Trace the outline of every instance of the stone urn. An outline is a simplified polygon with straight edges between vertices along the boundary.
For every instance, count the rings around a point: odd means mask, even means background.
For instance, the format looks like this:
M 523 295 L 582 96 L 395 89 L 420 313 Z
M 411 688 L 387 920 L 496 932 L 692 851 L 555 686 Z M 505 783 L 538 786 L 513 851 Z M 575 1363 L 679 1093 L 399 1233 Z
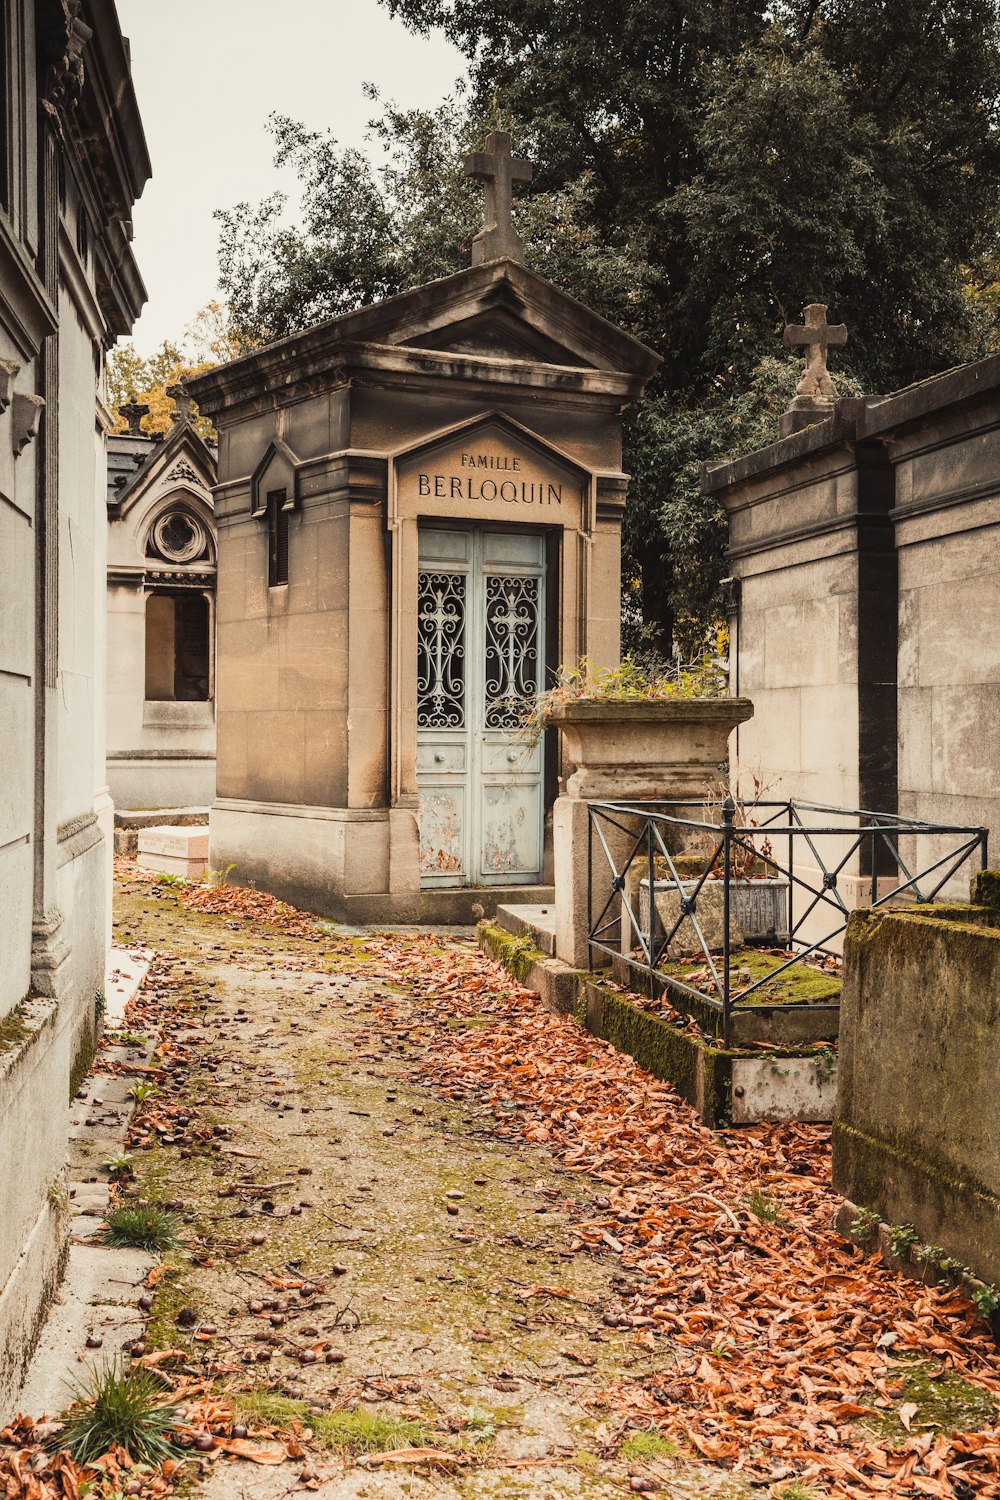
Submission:
M 754 715 L 752 702 L 745 698 L 686 699 L 681 697 L 654 701 L 581 699 L 556 704 L 549 719 L 562 733 L 567 757 L 576 767 L 566 784 L 567 796 L 588 800 L 656 799 L 703 797 L 727 758 L 728 738 L 734 729 Z
M 690 699 L 680 698 L 648 701 L 580 698 L 555 705 L 549 720 L 562 734 L 566 756 L 575 767 L 554 807 L 553 826 L 555 865 L 556 956 L 576 968 L 587 968 L 590 962 L 589 923 L 592 913 L 604 905 L 602 881 L 611 874 L 602 848 L 592 859 L 589 802 L 703 800 L 727 759 L 729 734 L 753 715 L 753 703 L 747 698 Z M 630 843 L 627 816 L 618 831 L 603 829 L 611 854 L 617 861 Z

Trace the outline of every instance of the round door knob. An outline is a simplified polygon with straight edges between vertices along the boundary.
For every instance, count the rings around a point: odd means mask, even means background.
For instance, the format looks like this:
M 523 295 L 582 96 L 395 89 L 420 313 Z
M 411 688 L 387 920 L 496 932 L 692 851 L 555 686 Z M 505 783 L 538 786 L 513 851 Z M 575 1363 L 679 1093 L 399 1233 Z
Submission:
M 513 751 L 509 751 L 507 755 L 507 759 L 508 763 L 514 763 L 517 758 L 517 754 Z
M 444 754 L 441 752 L 436 752 L 434 758 L 435 762 L 440 764 L 444 762 L 445 758 Z

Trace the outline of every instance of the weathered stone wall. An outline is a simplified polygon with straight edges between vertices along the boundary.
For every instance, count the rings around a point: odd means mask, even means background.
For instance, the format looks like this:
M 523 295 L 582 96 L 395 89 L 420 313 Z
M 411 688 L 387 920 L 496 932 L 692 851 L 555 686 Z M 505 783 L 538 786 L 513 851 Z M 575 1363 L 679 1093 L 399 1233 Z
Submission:
M 1000 1075 L 1000 909 L 960 905 L 913 908 L 896 913 L 855 912 L 847 931 L 841 1010 L 839 1086 L 834 1136 L 834 1187 L 853 1203 L 875 1210 L 887 1223 L 913 1225 L 923 1242 L 941 1247 L 989 1282 L 1000 1282 L 1000 1113 L 997 1109 L 997 1079 Z
M 94 1047 L 96 993 L 102 985 L 109 936 L 112 810 L 104 773 L 105 435 L 111 421 L 101 398 L 100 363 L 110 342 L 129 330 L 145 297 L 125 228 L 149 170 L 115 7 L 82 0 L 80 6 L 44 9 L 29 0 L 13 0 L 2 9 L 11 96 L 4 95 L 6 199 L 0 238 L 0 546 L 5 568 L 0 600 L 0 953 L 0 1168 L 4 1176 L 0 1218 L 0 1426 L 14 1412 L 17 1386 L 62 1270 L 69 1220 L 63 1180 L 71 1077 Z
M 899 562 L 899 661 L 900 813 L 955 824 L 984 824 L 990 828 L 994 852 L 1000 851 L 1000 644 L 993 626 L 1000 609 L 1000 398 L 994 361 L 985 361 L 975 401 L 969 402 L 967 385 L 974 366 L 918 388 L 924 402 L 911 409 L 902 396 L 887 404 L 880 421 L 896 420 L 891 447 L 895 476 L 895 533 Z

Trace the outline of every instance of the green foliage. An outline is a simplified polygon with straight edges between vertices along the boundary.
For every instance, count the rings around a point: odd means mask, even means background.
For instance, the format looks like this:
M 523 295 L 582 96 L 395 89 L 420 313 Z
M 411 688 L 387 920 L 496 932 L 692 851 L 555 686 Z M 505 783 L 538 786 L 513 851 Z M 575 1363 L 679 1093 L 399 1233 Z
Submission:
M 170 887 L 176 887 L 185 888 L 189 883 L 185 877 L 177 874 L 166 872 L 161 872 L 156 875 L 156 880 L 158 884 Z
M 858 1211 L 851 1225 L 851 1232 L 854 1237 L 864 1242 L 870 1241 L 878 1231 L 881 1221 L 880 1215 L 872 1210 L 863 1208 Z
M 898 1225 L 890 1227 L 888 1238 L 888 1245 L 892 1254 L 901 1259 L 907 1259 L 913 1246 L 919 1243 L 919 1236 L 915 1228 L 911 1225 Z
M 137 1105 L 142 1105 L 148 1100 L 157 1097 L 160 1093 L 158 1086 L 150 1082 L 136 1082 L 128 1091 L 130 1096 Z
M 576 701 L 625 703 L 654 702 L 678 699 L 701 699 L 725 696 L 727 677 L 720 658 L 708 653 L 689 666 L 666 662 L 654 656 L 643 661 L 627 654 L 616 668 L 598 670 L 589 659 L 582 659 L 577 667 L 559 666 L 555 683 L 536 698 L 525 719 L 528 728 L 544 727 L 551 719 L 553 709 L 558 705 Z
M 67 1449 L 77 1464 L 93 1464 L 114 1446 L 122 1447 L 134 1462 L 157 1466 L 176 1454 L 170 1435 L 180 1409 L 179 1405 L 166 1400 L 163 1385 L 153 1372 L 145 1369 L 127 1370 L 116 1360 L 101 1369 L 92 1371 L 86 1381 L 81 1383 L 60 1428 L 49 1442 L 52 1449 Z
M 145 1047 L 147 1039 L 144 1035 L 128 1030 L 122 1030 L 115 1032 L 109 1032 L 107 1040 L 112 1045 L 130 1048 Z
M 1000 1307 L 1000 1294 L 994 1286 L 982 1286 L 973 1290 L 970 1298 L 978 1313 L 985 1321 L 989 1321 Z
M 377 99 L 370 137 L 377 161 L 284 117 L 272 118 L 278 162 L 294 167 L 302 190 L 301 210 L 289 226 L 280 197 L 221 211 L 220 277 L 243 348 L 463 267 L 481 218 L 480 191 L 462 175 L 462 159 L 490 127 L 511 129 L 517 149 L 535 162 L 533 187 L 515 205 L 527 265 L 657 349 L 665 362 L 645 401 L 627 417 L 624 466 L 633 477 L 625 525 L 625 621 L 629 644 L 671 653 L 675 633 L 689 653 L 718 611 L 726 529 L 718 506 L 700 496 L 699 465 L 770 441 L 796 381 L 798 362 L 778 357 L 781 326 L 811 301 L 827 302 L 852 339 L 835 372 L 841 393 L 895 388 L 990 348 L 1000 298 L 995 204 L 1000 173 L 1000 40 L 995 0 L 915 0 L 908 7 L 856 0 L 619 0 L 381 0 L 415 31 L 441 27 L 469 60 L 469 82 L 435 111 L 402 111 Z
M 109 1174 L 112 1179 L 119 1179 L 132 1176 L 134 1172 L 134 1162 L 131 1155 L 123 1153 L 111 1157 L 102 1162 L 101 1169 Z
M 126 1203 L 111 1209 L 105 1217 L 104 1237 L 107 1243 L 116 1247 L 133 1247 L 161 1253 L 178 1245 L 179 1223 L 175 1215 L 145 1204 Z

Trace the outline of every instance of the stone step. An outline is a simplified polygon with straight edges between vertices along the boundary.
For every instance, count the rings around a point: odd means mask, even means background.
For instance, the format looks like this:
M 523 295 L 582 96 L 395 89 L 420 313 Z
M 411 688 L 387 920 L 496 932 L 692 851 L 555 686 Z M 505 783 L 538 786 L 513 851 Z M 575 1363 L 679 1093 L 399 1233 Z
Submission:
M 496 924 L 513 935 L 530 937 L 536 948 L 553 957 L 555 950 L 555 908 L 553 903 L 545 904 L 520 904 L 498 905 L 496 915 Z

